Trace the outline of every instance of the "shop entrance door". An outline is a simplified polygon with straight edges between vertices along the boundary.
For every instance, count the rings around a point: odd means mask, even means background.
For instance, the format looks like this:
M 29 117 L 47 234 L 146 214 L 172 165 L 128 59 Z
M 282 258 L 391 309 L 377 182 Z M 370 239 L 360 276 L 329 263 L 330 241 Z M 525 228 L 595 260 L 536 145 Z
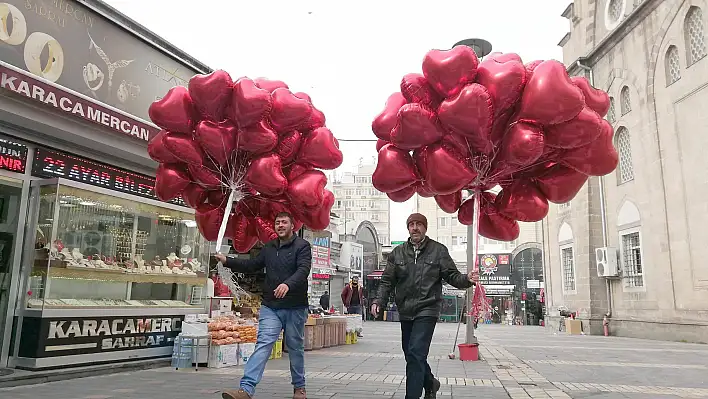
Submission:
M 12 324 L 12 310 L 11 305 L 17 297 L 16 287 L 12 285 L 18 281 L 19 267 L 16 267 L 20 257 L 20 245 L 19 226 L 25 222 L 21 218 L 21 208 L 24 208 L 22 198 L 22 180 L 14 179 L 0 174 L 0 373 L 7 364 L 9 339 L 11 334 Z

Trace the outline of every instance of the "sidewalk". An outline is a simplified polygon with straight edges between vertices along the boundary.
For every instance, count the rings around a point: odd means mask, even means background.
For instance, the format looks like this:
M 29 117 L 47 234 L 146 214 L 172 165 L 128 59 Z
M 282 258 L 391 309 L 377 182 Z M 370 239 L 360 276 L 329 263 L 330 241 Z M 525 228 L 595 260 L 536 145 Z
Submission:
M 437 326 L 430 359 L 431 366 L 443 385 L 438 398 L 667 398 L 674 397 L 693 398 L 708 397 L 708 345 L 700 345 L 606 337 L 554 335 L 539 327 L 483 326 L 478 331 L 482 355 L 487 361 L 463 362 L 446 358 L 453 344 L 456 324 L 444 323 Z M 356 344 L 306 353 L 308 387 L 308 398 L 404 398 L 405 363 L 400 348 L 398 323 L 365 323 L 364 337 Z M 0 397 L 16 399 L 47 397 L 54 399 L 173 399 L 218 398 L 220 390 L 237 387 L 242 368 L 186 370 L 176 371 L 170 368 L 158 368 L 28 386 L 0 389 Z M 287 355 L 282 359 L 270 361 L 262 383 L 258 387 L 256 398 L 292 398 Z M 464 337 L 463 325 L 459 337 Z

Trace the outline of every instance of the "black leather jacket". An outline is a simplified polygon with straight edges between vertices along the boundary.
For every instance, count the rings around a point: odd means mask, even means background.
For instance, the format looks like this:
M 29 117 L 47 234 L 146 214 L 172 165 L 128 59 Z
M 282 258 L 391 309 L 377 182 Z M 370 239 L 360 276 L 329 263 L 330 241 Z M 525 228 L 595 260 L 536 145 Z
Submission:
M 395 300 L 401 320 L 409 320 L 426 316 L 439 317 L 442 300 L 442 288 L 443 280 L 454 287 L 460 289 L 465 289 L 470 287 L 474 284 L 458 270 L 446 247 L 439 243 L 426 237 L 417 250 L 409 240 L 393 249 L 389 256 L 386 268 L 382 276 L 377 297 L 374 303 L 382 307 L 386 305 L 391 291 L 395 291 Z

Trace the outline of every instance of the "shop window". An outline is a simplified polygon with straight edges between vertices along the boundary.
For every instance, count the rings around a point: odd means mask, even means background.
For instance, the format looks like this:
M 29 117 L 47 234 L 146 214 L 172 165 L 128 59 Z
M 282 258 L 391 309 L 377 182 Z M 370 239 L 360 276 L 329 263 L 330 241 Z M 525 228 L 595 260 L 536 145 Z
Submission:
M 571 292 L 576 290 L 575 270 L 574 263 L 574 258 L 573 249 L 571 245 L 567 245 L 569 246 L 561 247 L 561 261 L 563 273 L 563 287 L 565 292 Z
M 624 284 L 628 288 L 636 288 L 644 286 L 644 277 L 641 252 L 641 243 L 639 230 L 625 231 L 621 236 L 621 256 Z
M 681 76 L 680 67 L 680 60 L 678 48 L 672 44 L 668 49 L 666 53 L 665 60 L 665 66 L 666 82 L 667 86 L 668 86 L 680 80 Z
M 701 7 L 692 6 L 686 16 L 684 23 L 684 31 L 687 60 L 687 66 L 690 66 L 706 56 L 706 47 L 704 35 L 704 27 Z
M 617 169 L 618 184 L 620 184 L 633 180 L 634 176 L 633 174 L 632 153 L 629 132 L 625 127 L 621 127 L 617 132 L 615 140 L 615 145 L 619 154 L 619 165 Z
M 631 111 L 631 101 L 630 92 L 628 86 L 624 86 L 621 91 L 620 97 L 621 103 L 621 115 L 625 115 Z

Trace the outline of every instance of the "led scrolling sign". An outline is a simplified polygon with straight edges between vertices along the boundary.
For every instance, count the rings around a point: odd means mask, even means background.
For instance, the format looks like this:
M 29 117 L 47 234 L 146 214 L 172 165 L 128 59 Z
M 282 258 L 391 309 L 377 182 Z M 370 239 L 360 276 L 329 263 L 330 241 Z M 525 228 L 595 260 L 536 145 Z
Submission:
M 67 154 L 40 148 L 36 149 L 32 169 L 32 175 L 47 178 L 63 178 L 134 195 L 159 201 L 154 192 L 155 179 L 151 177 L 134 173 L 93 162 Z M 183 206 L 186 206 L 181 197 L 168 202 Z

